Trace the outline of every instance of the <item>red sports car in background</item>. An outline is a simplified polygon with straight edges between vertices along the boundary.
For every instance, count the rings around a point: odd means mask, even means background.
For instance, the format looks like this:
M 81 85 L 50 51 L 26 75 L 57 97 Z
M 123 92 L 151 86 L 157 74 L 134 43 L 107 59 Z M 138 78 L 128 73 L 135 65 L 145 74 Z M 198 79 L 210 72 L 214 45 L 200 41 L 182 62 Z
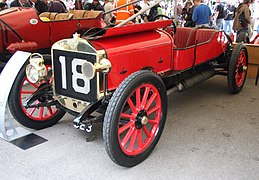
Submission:
M 91 28 L 103 28 L 105 24 L 102 18 L 102 11 L 96 11 L 72 10 L 67 13 L 55 13 L 45 12 L 39 15 L 34 8 L 10 8 L 0 12 L 0 68 L 1 70 L 12 54 L 18 50 L 33 52 L 50 53 L 50 48 L 53 43 L 61 39 L 72 37 L 72 34 L 76 32 L 81 33 Z

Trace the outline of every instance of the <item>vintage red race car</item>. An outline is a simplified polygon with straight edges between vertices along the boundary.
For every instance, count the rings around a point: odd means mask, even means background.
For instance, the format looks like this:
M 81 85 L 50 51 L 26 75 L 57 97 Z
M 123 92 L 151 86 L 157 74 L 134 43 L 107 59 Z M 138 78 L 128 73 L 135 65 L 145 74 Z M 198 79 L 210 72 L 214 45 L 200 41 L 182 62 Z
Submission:
M 59 40 L 70 37 L 76 32 L 81 33 L 89 29 L 94 27 L 99 28 L 104 28 L 105 24 L 102 18 L 102 11 L 96 11 L 72 10 L 67 13 L 55 13 L 45 12 L 39 15 L 34 8 L 10 8 L 0 12 L 0 32 L 1 30 L 0 39 L 0 68 L 1 70 L 12 54 L 18 50 L 33 52 L 50 53 L 50 48 L 53 43 Z
M 230 92 L 234 94 L 242 90 L 246 78 L 248 62 L 248 54 L 245 45 L 239 43 L 233 47 L 231 40 L 223 31 L 205 28 L 187 28 L 181 27 L 177 28 L 172 20 L 161 20 L 142 24 L 126 25 L 127 20 L 112 28 L 104 28 L 96 33 L 80 38 L 76 33 L 73 38 L 60 40 L 52 45 L 51 57 L 38 54 L 33 54 L 29 57 L 24 58 L 24 63 L 16 77 L 11 89 L 8 102 L 12 114 L 16 120 L 26 127 L 37 129 L 45 128 L 56 124 L 63 116 L 67 112 L 77 116 L 73 121 L 75 127 L 91 133 L 95 121 L 103 121 L 103 136 L 106 150 L 109 156 L 116 164 L 127 167 L 135 166 L 145 160 L 156 146 L 162 133 L 166 121 L 167 109 L 167 94 L 177 91 L 183 91 L 195 85 L 216 75 L 226 76 Z

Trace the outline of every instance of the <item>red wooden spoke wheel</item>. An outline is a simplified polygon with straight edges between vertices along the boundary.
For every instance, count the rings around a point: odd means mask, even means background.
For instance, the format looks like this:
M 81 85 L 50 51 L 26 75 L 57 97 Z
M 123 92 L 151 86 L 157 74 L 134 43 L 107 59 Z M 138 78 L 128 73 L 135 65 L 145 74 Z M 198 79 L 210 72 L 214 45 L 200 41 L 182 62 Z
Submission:
M 244 84 L 246 79 L 248 63 L 248 55 L 246 47 L 242 44 L 237 44 L 234 48 L 229 62 L 228 75 L 228 83 L 230 90 L 233 94 L 238 93 L 242 90 Z
M 237 59 L 235 74 L 237 75 L 235 75 L 236 83 L 237 87 L 241 87 L 244 81 L 246 73 L 246 69 L 245 70 L 243 69 L 248 67 L 247 66 L 247 60 L 246 53 L 244 49 L 242 49 Z
M 167 97 L 165 87 L 159 76 L 149 71 L 139 71 L 134 73 L 124 80 L 114 93 L 110 101 L 105 115 L 103 135 L 105 142 L 107 153 L 114 162 L 122 166 L 129 167 L 139 164 L 146 158 L 147 158 L 156 145 L 162 133 L 166 118 L 167 104 Z
M 20 104 L 25 114 L 31 119 L 37 121 L 46 121 L 50 119 L 58 113 L 56 106 L 44 106 L 28 108 L 23 107 L 23 104 L 29 96 L 33 94 L 43 82 L 37 83 L 31 83 L 28 79 L 26 76 L 19 90 L 20 94 Z M 42 97 L 34 102 L 33 104 L 36 106 L 46 101 L 46 97 Z M 48 65 L 45 67 L 47 68 L 47 72 L 50 72 L 51 71 L 51 67 L 52 66 Z M 48 77 L 48 80 L 49 78 L 51 82 L 52 77 Z
M 24 65 L 18 74 L 12 87 L 11 92 L 9 96 L 8 102 L 10 110 L 15 118 L 23 125 L 30 128 L 35 129 L 40 129 L 45 128 L 51 126 L 55 124 L 64 116 L 65 112 L 54 105 L 48 105 L 47 101 L 48 102 L 55 101 L 50 94 L 45 93 L 41 96 L 33 100 L 29 107 L 25 107 L 24 104 L 30 96 L 34 94 L 39 87 L 45 85 L 43 84 L 51 83 L 52 80 L 51 75 L 51 67 L 50 62 L 46 61 L 46 66 L 49 73 L 48 78 L 50 82 L 31 83 L 28 79 L 25 74 L 27 63 Z
M 158 91 L 153 85 L 149 84 L 144 84 L 139 87 L 128 97 L 127 101 L 124 106 L 119 122 L 118 133 L 118 137 L 121 148 L 125 154 L 132 156 L 138 155 L 144 151 L 151 143 L 155 135 L 158 130 L 161 116 L 161 99 Z M 125 108 L 125 106 L 129 106 L 129 109 Z

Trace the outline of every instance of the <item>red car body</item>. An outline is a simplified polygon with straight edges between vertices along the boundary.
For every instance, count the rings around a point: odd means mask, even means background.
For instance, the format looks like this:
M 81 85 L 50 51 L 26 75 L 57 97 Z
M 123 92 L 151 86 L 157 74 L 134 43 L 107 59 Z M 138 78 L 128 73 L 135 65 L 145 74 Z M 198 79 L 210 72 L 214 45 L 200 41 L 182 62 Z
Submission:
M 226 36 L 222 31 L 218 31 L 214 29 L 199 29 L 183 28 L 179 27 L 174 37 L 169 32 L 156 29 L 169 26 L 171 24 L 171 20 L 148 23 L 143 24 L 126 26 L 115 28 L 107 29 L 106 33 L 100 38 L 91 40 L 97 49 L 103 48 L 112 64 L 112 68 L 109 74 L 109 89 L 115 89 L 121 82 L 125 78 L 132 73 L 142 69 L 150 68 L 155 72 L 159 74 L 164 74 L 172 71 L 176 72 L 185 70 L 216 58 L 220 55 L 225 52 L 228 45 L 228 40 Z M 185 45 L 189 37 L 194 39 L 189 42 L 188 47 Z M 194 44 L 198 37 L 197 45 Z M 213 52 L 208 50 L 213 49 Z M 123 73 L 123 70 L 128 72 Z M 193 62 L 195 58 L 195 63 Z

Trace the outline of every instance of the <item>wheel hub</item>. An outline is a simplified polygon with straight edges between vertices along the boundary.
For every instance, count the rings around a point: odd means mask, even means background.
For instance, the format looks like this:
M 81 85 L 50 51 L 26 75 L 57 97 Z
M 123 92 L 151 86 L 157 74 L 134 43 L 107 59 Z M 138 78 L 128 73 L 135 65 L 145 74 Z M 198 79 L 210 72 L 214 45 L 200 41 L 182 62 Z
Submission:
M 143 128 L 143 126 L 145 126 L 148 122 L 147 112 L 145 110 L 141 110 L 141 112 L 140 110 L 136 117 L 135 124 L 136 128 L 139 129 Z
M 146 125 L 148 121 L 148 120 L 147 116 L 143 116 L 141 121 L 142 125 Z
M 243 66 L 241 63 L 238 68 L 238 73 L 240 74 L 247 70 L 247 66 Z

